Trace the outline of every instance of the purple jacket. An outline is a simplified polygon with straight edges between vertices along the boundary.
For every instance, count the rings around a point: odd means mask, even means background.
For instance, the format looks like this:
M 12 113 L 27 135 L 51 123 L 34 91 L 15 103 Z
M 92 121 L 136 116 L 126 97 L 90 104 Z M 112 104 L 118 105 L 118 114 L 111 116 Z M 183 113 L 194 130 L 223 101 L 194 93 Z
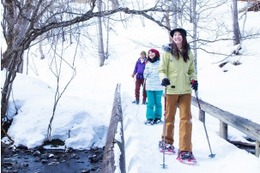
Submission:
M 139 58 L 136 63 L 135 66 L 133 74 L 136 74 L 136 78 L 139 79 L 144 79 L 143 74 L 145 67 L 145 63 L 146 65 L 147 58 L 145 58 L 143 63 L 141 62 L 141 58 Z

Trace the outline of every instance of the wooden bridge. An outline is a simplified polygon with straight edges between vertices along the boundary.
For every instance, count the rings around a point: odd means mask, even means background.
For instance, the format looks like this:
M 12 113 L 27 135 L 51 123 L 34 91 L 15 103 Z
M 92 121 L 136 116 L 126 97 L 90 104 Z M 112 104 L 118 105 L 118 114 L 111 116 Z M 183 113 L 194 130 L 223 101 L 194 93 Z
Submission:
M 115 173 L 116 166 L 120 168 L 120 172 L 126 173 L 125 166 L 124 138 L 123 127 L 123 118 L 121 104 L 120 88 L 120 84 L 117 84 L 114 96 L 114 101 L 110 123 L 107 136 L 107 140 L 104 152 L 101 173 Z M 243 118 L 239 116 L 223 110 L 201 100 L 194 97 L 192 97 L 192 105 L 199 108 L 200 111 L 199 118 L 205 124 L 206 117 L 206 113 L 218 119 L 220 123 L 219 130 L 219 136 L 227 140 L 228 140 L 228 126 L 231 126 L 236 129 L 242 132 L 248 136 L 255 141 L 255 153 L 256 157 L 260 157 L 260 125 L 247 119 Z M 119 163 L 115 163 L 115 157 L 119 159 Z M 115 156 L 115 154 L 121 153 L 120 156 Z M 114 151 L 118 149 L 121 151 Z M 119 147 L 114 147 L 117 145 Z

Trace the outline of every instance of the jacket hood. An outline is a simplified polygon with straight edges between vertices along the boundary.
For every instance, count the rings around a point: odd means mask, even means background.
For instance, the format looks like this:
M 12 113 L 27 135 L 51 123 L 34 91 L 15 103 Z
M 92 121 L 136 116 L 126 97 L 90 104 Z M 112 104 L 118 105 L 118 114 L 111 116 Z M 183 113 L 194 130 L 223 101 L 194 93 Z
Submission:
M 163 44 L 162 49 L 166 52 L 171 52 L 172 48 L 171 43 L 169 43 L 164 45 Z

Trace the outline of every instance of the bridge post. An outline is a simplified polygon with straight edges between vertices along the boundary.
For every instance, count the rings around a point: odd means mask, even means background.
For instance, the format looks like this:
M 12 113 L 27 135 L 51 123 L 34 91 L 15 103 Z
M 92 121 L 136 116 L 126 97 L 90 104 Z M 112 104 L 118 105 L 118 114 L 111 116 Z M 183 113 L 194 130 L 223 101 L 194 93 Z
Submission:
M 220 128 L 219 133 L 220 137 L 221 137 L 226 140 L 228 139 L 228 125 L 225 123 L 221 121 L 220 122 Z
M 255 148 L 255 155 L 258 157 L 260 157 L 260 141 L 256 141 Z

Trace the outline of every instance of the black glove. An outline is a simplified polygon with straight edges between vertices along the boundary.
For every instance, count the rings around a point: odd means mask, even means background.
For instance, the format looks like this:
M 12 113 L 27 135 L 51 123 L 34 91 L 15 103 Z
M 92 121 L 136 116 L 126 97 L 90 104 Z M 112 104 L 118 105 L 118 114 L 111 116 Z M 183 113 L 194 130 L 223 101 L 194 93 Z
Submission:
M 196 80 L 192 80 L 191 83 L 191 87 L 192 85 L 193 90 L 197 91 L 198 87 L 198 82 Z
M 168 78 L 164 78 L 161 83 L 161 85 L 166 87 L 166 86 L 170 85 L 170 80 Z

